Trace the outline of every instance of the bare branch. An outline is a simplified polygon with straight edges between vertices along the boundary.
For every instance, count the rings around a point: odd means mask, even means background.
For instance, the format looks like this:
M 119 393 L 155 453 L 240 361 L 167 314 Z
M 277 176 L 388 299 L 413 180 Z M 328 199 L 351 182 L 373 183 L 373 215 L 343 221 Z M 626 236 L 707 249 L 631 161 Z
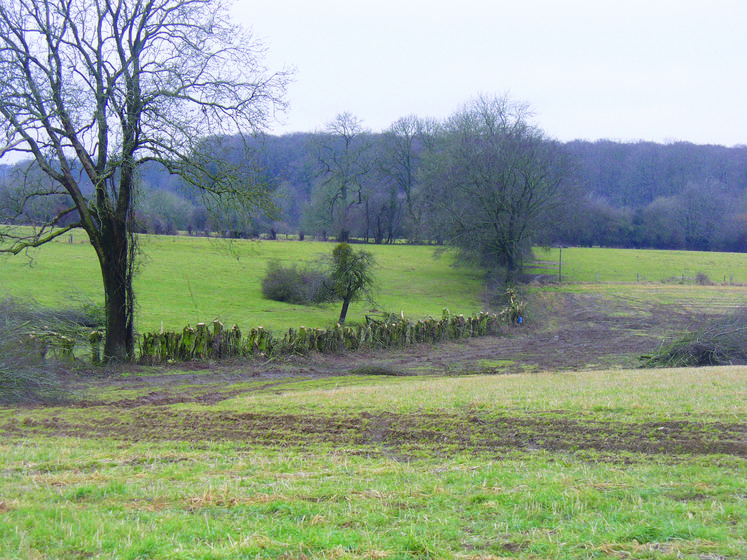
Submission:
M 72 230 L 81 227 L 77 223 L 58 228 L 50 228 L 47 225 L 30 235 L 15 235 L 9 230 L 0 230 L 0 253 L 8 253 L 16 255 L 30 248 L 36 248 L 48 243 Z M 57 216 L 57 220 L 61 218 L 62 214 Z M 8 247 L 4 245 L 10 243 Z M 65 214 L 71 211 L 69 209 Z

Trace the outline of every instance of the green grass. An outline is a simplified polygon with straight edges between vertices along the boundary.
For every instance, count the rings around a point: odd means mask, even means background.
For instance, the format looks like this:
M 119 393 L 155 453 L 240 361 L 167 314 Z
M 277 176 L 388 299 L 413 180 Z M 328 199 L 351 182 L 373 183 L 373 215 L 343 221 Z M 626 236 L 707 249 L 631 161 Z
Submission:
M 142 261 L 135 283 L 137 302 L 137 328 L 141 331 L 182 328 L 186 325 L 218 319 L 228 325 L 237 324 L 243 329 L 259 326 L 275 330 L 301 326 L 323 327 L 333 323 L 340 313 L 337 304 L 315 307 L 292 305 L 265 300 L 261 294 L 261 282 L 269 261 L 275 259 L 287 264 L 313 261 L 331 253 L 333 243 L 278 241 L 230 241 L 182 236 L 146 236 L 141 238 Z M 364 301 L 353 304 L 349 316 L 351 321 L 362 321 L 366 315 L 381 312 L 403 313 L 412 318 L 440 316 L 443 308 L 466 315 L 483 310 L 484 279 L 479 270 L 454 266 L 454 255 L 432 247 L 400 245 L 390 246 L 369 246 L 365 248 L 376 256 L 376 305 Z M 565 283 L 596 283 L 598 274 L 599 290 L 619 292 L 618 283 L 625 283 L 624 291 L 636 290 L 636 282 L 650 293 L 650 283 L 655 282 L 657 289 L 690 290 L 695 294 L 717 293 L 718 286 L 694 286 L 694 277 L 700 272 L 716 283 L 747 284 L 747 254 L 571 248 L 563 250 L 563 274 Z M 61 304 L 79 306 L 84 303 L 102 304 L 101 279 L 94 253 L 80 232 L 22 256 L 14 257 L 0 256 L 0 296 L 33 298 L 41 305 L 56 307 Z M 558 250 L 536 250 L 538 260 L 557 263 Z
M 608 371 L 507 376 L 380 378 L 363 377 L 292 380 L 254 392 L 259 386 L 243 385 L 247 393 L 210 407 L 191 404 L 130 409 L 117 407 L 0 409 L 0 491 L 0 557 L 9 559 L 104 558 L 138 559 L 329 558 L 347 559 L 634 558 L 740 559 L 747 548 L 747 516 L 745 456 L 689 453 L 602 452 L 588 449 L 540 449 L 520 439 L 514 448 L 484 446 L 479 440 L 466 447 L 444 446 L 432 432 L 442 428 L 445 437 L 483 424 L 511 419 L 575 419 L 592 429 L 606 429 L 621 424 L 656 438 L 662 421 L 683 422 L 694 432 L 718 437 L 725 426 L 747 424 L 747 367 L 682 370 Z M 218 439 L 196 430 L 190 437 L 148 439 L 148 432 L 129 431 L 128 437 L 65 437 L 52 435 L 66 422 L 106 433 L 120 422 L 138 424 L 140 418 L 161 418 L 175 430 L 192 430 L 178 423 L 200 414 L 226 429 L 249 414 L 283 419 L 295 413 L 342 424 L 357 417 L 393 421 L 394 436 L 341 440 L 283 437 L 261 444 L 245 439 Z
M 720 285 L 702 286 L 690 284 L 648 283 L 569 283 L 533 286 L 528 290 L 549 298 L 559 295 L 571 293 L 600 296 L 607 302 L 624 304 L 636 309 L 650 308 L 651 305 L 679 307 L 683 306 L 692 311 L 708 314 L 722 314 L 744 305 L 747 300 L 747 285 L 725 286 Z M 662 306 L 661 313 L 667 313 Z
M 46 457 L 28 452 L 10 459 L 29 461 L 27 491 L 5 500 L 0 524 L 7 536 L 0 545 L 3 558 L 126 558 L 194 559 L 269 558 L 413 559 L 418 558 L 578 558 L 622 556 L 628 558 L 739 558 L 744 549 L 744 508 L 737 497 L 740 462 L 723 460 L 718 468 L 696 458 L 671 474 L 665 463 L 618 467 L 565 456 L 559 461 L 542 453 L 493 459 L 456 456 L 448 460 L 404 463 L 386 459 L 372 460 L 344 452 L 323 453 L 273 450 L 258 454 L 238 453 L 229 446 L 213 445 L 203 450 L 137 444 L 126 450 L 74 441 L 60 441 L 60 457 L 50 464 Z
M 275 330 L 301 326 L 323 327 L 334 323 L 339 315 L 339 306 L 335 304 L 318 307 L 293 305 L 265 300 L 261 293 L 261 284 L 268 262 L 273 259 L 286 263 L 312 262 L 331 253 L 334 244 L 317 242 L 228 241 L 203 238 L 159 236 L 148 236 L 141 239 L 142 263 L 135 281 L 137 304 L 137 328 L 143 332 L 163 328 L 180 330 L 186 325 L 218 319 L 228 325 L 237 324 L 244 329 L 259 326 Z M 481 311 L 482 275 L 477 270 L 452 267 L 454 255 L 443 254 L 432 247 L 412 246 L 366 246 L 376 259 L 376 283 L 375 306 L 366 301 L 354 303 L 349 313 L 349 321 L 362 321 L 366 314 L 381 312 L 404 313 L 411 318 L 440 317 L 444 307 L 467 314 Z M 31 260 L 25 257 L 0 257 L 0 285 L 5 296 L 34 298 L 39 304 L 54 307 L 65 301 L 74 305 L 83 302 L 102 303 L 101 279 L 93 251 L 80 234 L 75 235 L 73 244 L 66 239 L 30 252 Z
M 624 409 L 634 415 L 639 413 L 664 419 L 681 418 L 692 413 L 726 417 L 747 413 L 747 385 L 743 385 L 747 368 L 680 368 L 682 369 L 614 371 L 537 374 L 533 373 L 502 376 L 429 377 L 389 378 L 373 383 L 370 377 L 349 377 L 297 382 L 273 388 L 270 394 L 254 392 L 221 402 L 212 409 L 219 410 L 250 410 L 264 412 L 281 409 L 291 412 L 320 411 L 324 413 L 383 410 L 410 413 L 452 412 L 467 408 L 496 412 L 514 411 L 535 412 L 558 410 L 572 414 L 584 414 L 592 411 Z M 702 390 L 707 382 L 720 397 L 715 398 L 710 390 Z
M 363 559 L 630 558 L 741 559 L 747 547 L 745 427 L 747 423 L 747 367 L 720 368 L 581 372 L 462 377 L 354 375 L 316 379 L 282 375 L 229 381 L 217 374 L 215 384 L 198 386 L 190 372 L 171 371 L 167 386 L 151 386 L 147 379 L 161 370 L 146 369 L 116 384 L 93 380 L 83 395 L 89 406 L 0 407 L 0 559 L 158 559 L 308 558 Z M 149 237 L 143 243 L 145 258 L 136 284 L 140 329 L 175 328 L 215 318 L 244 327 L 324 326 L 336 318 L 338 308 L 302 308 L 261 300 L 259 285 L 268 261 L 302 262 L 332 251 L 333 244 L 280 242 L 227 242 L 183 237 Z M 744 304 L 745 288 L 672 283 L 669 279 L 703 272 L 713 280 L 747 284 L 745 255 L 564 249 L 565 276 L 574 283 L 538 288 L 536 296 L 552 299 L 560 290 L 602 294 L 605 302 L 687 304 L 706 311 Z M 369 247 L 379 261 L 378 309 L 415 316 L 440 315 L 443 306 L 466 314 L 480 309 L 481 274 L 451 267 L 452 258 L 427 247 Z M 33 267 L 22 257 L 0 260 L 1 296 L 29 297 L 52 307 L 100 299 L 100 281 L 92 250 L 78 237 L 33 251 Z M 221 392 L 231 397 L 211 405 L 191 403 L 131 405 L 157 390 L 167 394 Z M 360 303 L 353 318 L 361 318 L 371 307 Z
M 628 249 L 586 248 L 563 248 L 562 253 L 562 275 L 564 279 L 573 282 L 673 282 L 694 283 L 698 274 L 704 274 L 712 283 L 723 284 L 747 284 L 747 254 L 737 253 Z M 536 260 L 548 263 L 547 273 L 557 276 L 560 249 L 535 249 Z

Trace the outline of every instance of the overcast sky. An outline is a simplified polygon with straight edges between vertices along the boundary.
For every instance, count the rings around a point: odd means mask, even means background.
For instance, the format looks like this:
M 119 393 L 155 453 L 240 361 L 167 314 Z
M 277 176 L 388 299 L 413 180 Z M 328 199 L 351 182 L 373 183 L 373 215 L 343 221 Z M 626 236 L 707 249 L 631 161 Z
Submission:
M 747 144 L 747 0 L 249 0 L 237 0 L 234 8 L 237 18 L 269 48 L 265 62 L 271 67 L 295 66 L 295 80 L 289 91 L 290 109 L 274 133 L 320 130 L 339 113 L 349 110 L 373 131 L 385 130 L 393 121 L 408 114 L 442 119 L 479 94 L 506 95 L 533 107 L 536 122 L 548 135 L 563 141 L 576 139 L 649 140 L 658 142 L 683 141 L 728 145 Z

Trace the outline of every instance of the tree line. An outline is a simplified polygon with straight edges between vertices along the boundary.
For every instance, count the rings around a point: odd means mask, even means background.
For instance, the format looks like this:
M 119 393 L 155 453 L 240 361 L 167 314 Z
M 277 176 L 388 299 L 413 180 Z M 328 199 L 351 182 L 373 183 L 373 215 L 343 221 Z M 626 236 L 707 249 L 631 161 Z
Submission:
M 434 185 L 432 166 L 437 142 L 443 139 L 442 123 L 411 117 L 400 118 L 384 133 L 370 133 L 356 117 L 343 112 L 322 131 L 251 139 L 251 158 L 272 201 L 271 210 L 244 216 L 238 208 L 213 205 L 188 188 L 179 176 L 169 174 L 157 165 L 147 165 L 140 169 L 140 203 L 135 213 L 138 231 L 157 234 L 225 235 L 238 237 L 287 236 L 386 243 L 404 240 L 414 243 L 446 243 L 452 235 L 436 209 L 436 197 L 449 197 L 449 185 Z M 644 142 L 627 143 L 602 140 L 594 142 L 575 141 L 555 146 L 565 154 L 564 171 L 567 175 L 552 213 L 536 228 L 534 241 L 548 245 L 566 245 L 733 251 L 747 252 L 747 147 L 727 147 L 680 142 L 667 144 Z M 48 219 L 68 204 L 64 194 L 40 198 L 25 206 L 23 213 L 11 213 L 9 209 L 18 204 L 20 176 L 26 183 L 31 172 L 26 164 L 0 166 L 0 208 L 5 209 L 4 219 L 37 224 Z

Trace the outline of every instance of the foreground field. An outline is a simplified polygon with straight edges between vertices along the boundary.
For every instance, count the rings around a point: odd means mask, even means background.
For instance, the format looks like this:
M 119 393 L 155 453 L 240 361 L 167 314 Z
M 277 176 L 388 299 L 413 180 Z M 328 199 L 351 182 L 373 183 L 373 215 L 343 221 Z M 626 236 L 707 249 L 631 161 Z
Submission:
M 0 557 L 14 559 L 99 558 L 231 559 L 235 558 L 338 559 L 654 558 L 743 559 L 747 544 L 747 366 L 659 370 L 625 369 L 664 338 L 698 325 L 707 310 L 715 314 L 744 299 L 744 288 L 703 287 L 696 299 L 681 286 L 666 286 L 666 292 L 616 292 L 601 288 L 594 291 L 539 289 L 531 295 L 532 320 L 501 338 L 485 338 L 436 346 L 422 345 L 396 351 L 335 356 L 313 354 L 285 360 L 105 370 L 106 376 L 69 378 L 70 403 L 64 406 L 0 408 Z
M 399 559 L 412 558 L 745 558 L 747 528 L 747 367 L 728 367 L 691 370 L 632 370 L 455 377 L 396 377 L 295 375 L 267 369 L 248 378 L 233 370 L 188 373 L 171 371 L 172 383 L 144 369 L 125 382 L 100 381 L 82 405 L 0 411 L 2 478 L 0 482 L 0 557 L 6 558 L 166 558 L 173 559 L 284 558 Z

